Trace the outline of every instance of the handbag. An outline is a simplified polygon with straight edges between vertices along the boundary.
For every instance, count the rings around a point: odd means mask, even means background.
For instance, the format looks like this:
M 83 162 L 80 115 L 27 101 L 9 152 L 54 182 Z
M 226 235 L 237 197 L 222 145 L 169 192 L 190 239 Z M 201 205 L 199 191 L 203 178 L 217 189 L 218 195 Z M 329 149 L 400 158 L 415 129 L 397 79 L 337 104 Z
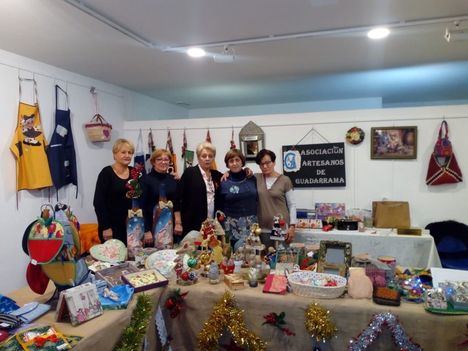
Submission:
M 434 153 L 435 157 L 447 157 L 451 156 L 453 152 L 452 147 L 452 145 L 449 139 L 448 130 L 448 125 L 446 121 L 444 119 L 444 122 L 443 120 L 439 129 L 438 138 L 434 147 Z M 445 134 L 444 131 L 444 126 L 445 128 Z
M 17 317 L 26 324 L 30 323 L 41 316 L 47 313 L 51 309 L 51 305 L 43 304 L 36 302 L 31 302 L 26 304 L 18 309 L 10 313 L 12 315 Z
M 409 204 L 408 202 L 394 201 L 375 201 L 372 203 L 373 217 L 373 223 L 374 227 L 379 228 L 410 228 L 410 219 Z
M 462 173 L 459 166 L 452 147 L 448 134 L 448 125 L 446 121 L 443 121 L 440 126 L 438 138 L 434 147 L 434 151 L 430 157 L 428 169 L 426 177 L 426 185 L 432 185 L 452 184 L 464 181 L 463 180 Z M 445 134 L 443 137 L 443 128 L 445 125 Z
M 85 126 L 86 133 L 88 138 L 91 142 L 103 142 L 110 141 L 111 137 L 112 125 L 105 120 L 100 114 L 95 114 L 91 120 Z

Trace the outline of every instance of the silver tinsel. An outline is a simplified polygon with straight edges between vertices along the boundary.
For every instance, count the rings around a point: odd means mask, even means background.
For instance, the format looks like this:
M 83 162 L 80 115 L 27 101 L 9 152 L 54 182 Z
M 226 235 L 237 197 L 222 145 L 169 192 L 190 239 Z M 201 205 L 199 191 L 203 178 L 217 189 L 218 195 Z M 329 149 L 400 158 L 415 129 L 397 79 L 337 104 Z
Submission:
M 394 314 L 387 312 L 374 315 L 370 322 L 368 327 L 362 331 L 358 337 L 354 338 L 349 341 L 348 351 L 359 351 L 366 350 L 379 336 L 382 332 L 383 328 L 386 327 L 391 331 L 394 342 L 400 350 L 415 351 L 422 351 L 422 348 L 411 340 Z

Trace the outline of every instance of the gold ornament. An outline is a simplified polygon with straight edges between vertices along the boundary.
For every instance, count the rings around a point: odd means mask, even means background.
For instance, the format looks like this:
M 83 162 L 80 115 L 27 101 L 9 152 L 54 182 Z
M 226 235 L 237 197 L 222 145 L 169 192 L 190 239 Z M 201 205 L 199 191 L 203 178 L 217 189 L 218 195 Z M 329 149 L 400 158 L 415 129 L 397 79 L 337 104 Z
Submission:
M 337 332 L 336 328 L 330 317 L 330 311 L 326 310 L 317 303 L 314 303 L 309 305 L 305 313 L 305 326 L 310 335 L 318 341 L 325 342 L 333 337 Z
M 230 292 L 226 291 L 220 301 L 216 303 L 211 314 L 209 319 L 204 324 L 204 326 L 197 336 L 199 349 L 209 351 L 218 349 L 219 338 L 226 329 L 230 332 L 236 345 L 247 348 L 252 351 L 257 351 L 266 350 L 266 343 L 259 337 L 255 335 L 252 331 L 248 330 L 243 319 L 244 312 L 237 307 L 233 296 Z

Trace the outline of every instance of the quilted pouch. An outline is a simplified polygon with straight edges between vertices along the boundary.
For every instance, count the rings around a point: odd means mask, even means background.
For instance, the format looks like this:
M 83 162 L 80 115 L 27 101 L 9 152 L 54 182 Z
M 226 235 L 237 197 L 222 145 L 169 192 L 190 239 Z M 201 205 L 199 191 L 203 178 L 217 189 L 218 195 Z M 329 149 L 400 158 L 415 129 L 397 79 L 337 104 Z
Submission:
M 9 314 L 17 317 L 25 323 L 30 323 L 36 319 L 43 315 L 49 311 L 51 307 L 50 305 L 43 304 L 36 302 L 31 302 L 26 304 L 20 308 Z

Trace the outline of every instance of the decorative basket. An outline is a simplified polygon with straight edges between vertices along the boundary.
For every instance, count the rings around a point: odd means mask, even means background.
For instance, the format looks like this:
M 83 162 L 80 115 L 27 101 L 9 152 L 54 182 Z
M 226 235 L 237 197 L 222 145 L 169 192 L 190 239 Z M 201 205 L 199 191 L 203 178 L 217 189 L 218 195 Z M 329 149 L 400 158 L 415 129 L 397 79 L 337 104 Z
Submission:
M 107 122 L 100 114 L 95 114 L 89 123 L 85 124 L 85 128 L 88 139 L 92 142 L 105 142 L 111 140 L 111 135 L 112 125 Z
M 288 276 L 288 280 L 293 293 L 300 296 L 306 297 L 330 299 L 337 298 L 343 294 L 346 288 L 347 282 L 346 278 L 337 275 L 324 273 L 320 273 L 308 271 L 299 271 L 292 273 Z M 337 286 L 313 286 L 312 283 L 315 280 L 326 279 L 328 278 L 333 279 L 337 282 Z

